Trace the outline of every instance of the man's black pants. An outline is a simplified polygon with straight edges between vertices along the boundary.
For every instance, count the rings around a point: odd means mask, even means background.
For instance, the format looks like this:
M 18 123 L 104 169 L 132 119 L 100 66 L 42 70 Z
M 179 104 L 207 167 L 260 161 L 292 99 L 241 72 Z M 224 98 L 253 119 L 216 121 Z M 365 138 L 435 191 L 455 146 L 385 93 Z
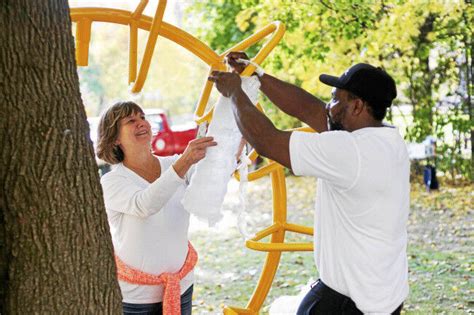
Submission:
M 353 301 L 348 297 L 339 293 L 325 285 L 320 279 L 311 289 L 303 299 L 297 311 L 297 315 L 311 315 L 315 314 L 340 315 L 362 315 L 363 313 L 358 309 Z M 403 306 L 403 302 L 392 314 L 399 315 Z

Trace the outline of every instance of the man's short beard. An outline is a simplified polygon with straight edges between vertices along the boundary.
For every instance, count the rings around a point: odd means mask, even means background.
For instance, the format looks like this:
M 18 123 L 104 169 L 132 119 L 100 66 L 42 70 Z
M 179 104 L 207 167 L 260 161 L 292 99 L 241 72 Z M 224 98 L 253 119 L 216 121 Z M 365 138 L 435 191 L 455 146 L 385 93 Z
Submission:
M 328 123 L 328 126 L 330 131 L 341 130 L 346 130 L 340 122 L 333 121 L 329 114 L 328 115 L 327 119 Z
M 346 130 L 346 129 L 343 125 L 342 121 L 343 121 L 346 115 L 348 109 L 348 105 L 346 104 L 340 104 L 341 108 L 340 109 L 335 115 L 331 115 L 329 110 L 328 112 L 327 110 L 327 115 L 328 127 L 330 131 L 341 130 Z

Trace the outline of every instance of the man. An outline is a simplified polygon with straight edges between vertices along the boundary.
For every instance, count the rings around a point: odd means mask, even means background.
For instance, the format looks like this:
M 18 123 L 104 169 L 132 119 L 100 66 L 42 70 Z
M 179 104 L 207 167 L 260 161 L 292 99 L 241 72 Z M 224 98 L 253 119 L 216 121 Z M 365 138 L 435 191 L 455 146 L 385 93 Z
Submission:
M 408 279 L 406 249 L 407 240 L 406 227 L 409 205 L 409 161 L 405 145 L 396 128 L 385 125 L 382 121 L 396 94 L 395 82 L 385 71 L 367 64 L 356 64 L 340 76 L 320 75 L 320 81 L 333 87 L 331 101 L 325 106 L 323 102 L 304 90 L 266 74 L 260 75 L 261 89 L 275 105 L 285 112 L 301 120 L 320 133 L 288 132 L 276 129 L 268 118 L 256 109 L 242 90 L 239 75 L 235 73 L 213 72 L 209 79 L 215 82 L 218 90 L 233 101 L 233 112 L 240 130 L 249 143 L 261 154 L 293 170 L 296 175 L 314 176 L 318 178 L 315 214 L 314 256 L 320 277 L 303 300 L 297 314 L 399 314 L 408 293 Z M 239 74 L 243 67 L 238 62 L 246 54 L 234 52 L 228 55 L 228 62 Z

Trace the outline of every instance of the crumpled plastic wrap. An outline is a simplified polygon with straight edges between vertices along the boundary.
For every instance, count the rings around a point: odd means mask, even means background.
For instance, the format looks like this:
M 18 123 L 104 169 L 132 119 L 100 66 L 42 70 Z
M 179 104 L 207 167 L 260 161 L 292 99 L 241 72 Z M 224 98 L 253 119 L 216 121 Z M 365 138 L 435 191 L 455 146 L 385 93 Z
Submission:
M 185 209 L 202 220 L 208 221 L 209 225 L 213 226 L 222 218 L 221 209 L 223 201 L 227 191 L 227 185 L 233 173 L 237 167 L 237 161 L 236 157 L 242 137 L 233 115 L 231 99 L 221 95 L 218 100 L 214 110 L 213 117 L 208 129 L 207 136 L 212 136 L 217 143 L 217 146 L 207 148 L 206 157 L 197 163 L 194 173 L 182 199 L 182 203 Z M 242 88 L 254 105 L 257 103 L 259 94 L 260 82 L 256 76 L 242 77 Z

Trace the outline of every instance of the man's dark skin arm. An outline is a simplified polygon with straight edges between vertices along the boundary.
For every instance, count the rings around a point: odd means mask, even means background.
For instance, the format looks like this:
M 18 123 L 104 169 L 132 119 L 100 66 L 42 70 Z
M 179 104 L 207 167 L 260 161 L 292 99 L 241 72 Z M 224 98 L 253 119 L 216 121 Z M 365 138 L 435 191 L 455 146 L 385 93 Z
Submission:
M 325 103 L 306 91 L 292 84 L 280 80 L 268 74 L 264 74 L 260 79 L 262 91 L 270 100 L 273 103 L 286 113 L 306 123 L 317 132 L 323 132 L 328 130 Z
M 269 158 L 291 169 L 289 150 L 289 140 L 292 132 L 287 132 L 276 129 L 270 120 L 253 105 L 241 87 L 241 80 L 239 74 L 214 71 L 208 79 L 214 81 L 218 90 L 226 97 L 230 97 L 233 103 L 233 112 L 238 126 L 244 137 L 255 149 L 259 154 Z
M 316 97 L 304 90 L 292 84 L 280 80 L 268 74 L 264 74 L 260 79 L 261 85 L 261 90 L 270 100 L 274 104 L 287 114 L 297 118 L 302 121 L 318 132 L 323 132 L 328 130 L 327 121 L 327 116 L 325 103 Z M 233 68 L 236 73 L 241 73 L 245 67 L 242 63 L 238 63 L 236 59 L 248 59 L 247 55 L 242 52 L 231 52 L 226 56 L 228 64 Z

